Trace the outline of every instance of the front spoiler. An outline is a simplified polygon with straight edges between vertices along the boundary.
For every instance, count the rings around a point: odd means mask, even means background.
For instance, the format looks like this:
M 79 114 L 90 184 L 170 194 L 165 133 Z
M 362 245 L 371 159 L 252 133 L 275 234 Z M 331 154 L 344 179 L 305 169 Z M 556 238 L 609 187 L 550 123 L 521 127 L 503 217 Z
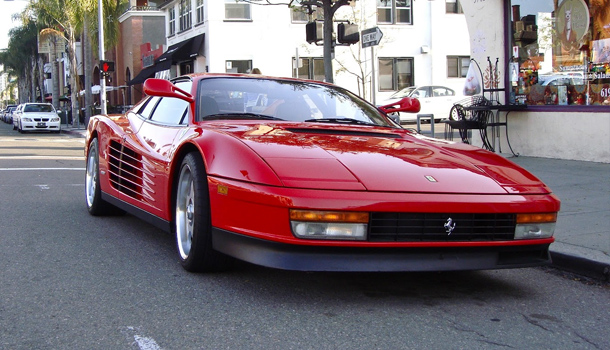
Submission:
M 518 268 L 545 265 L 551 263 L 549 244 L 533 245 L 470 247 L 398 248 L 377 247 L 373 248 L 313 246 L 285 244 L 263 240 L 238 234 L 217 228 L 212 229 L 214 249 L 235 258 L 258 265 L 286 270 L 309 271 L 383 272 L 416 271 L 446 271 Z

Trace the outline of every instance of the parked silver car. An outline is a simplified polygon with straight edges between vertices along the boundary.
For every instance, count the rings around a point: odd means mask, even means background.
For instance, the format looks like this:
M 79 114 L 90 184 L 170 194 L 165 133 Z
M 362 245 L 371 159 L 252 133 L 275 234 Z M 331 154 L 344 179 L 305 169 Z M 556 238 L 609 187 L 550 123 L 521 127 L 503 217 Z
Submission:
M 15 109 L 16 109 L 17 105 L 8 105 L 6 109 L 3 111 L 2 116 L 2 120 L 6 123 L 12 123 L 12 114 Z

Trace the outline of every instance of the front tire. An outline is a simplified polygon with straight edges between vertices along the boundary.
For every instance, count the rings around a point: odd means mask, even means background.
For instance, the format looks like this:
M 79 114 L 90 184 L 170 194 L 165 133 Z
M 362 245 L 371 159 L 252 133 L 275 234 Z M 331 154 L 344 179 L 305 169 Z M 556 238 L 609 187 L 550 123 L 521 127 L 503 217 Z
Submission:
M 211 218 L 207 177 L 202 159 L 198 153 L 193 152 L 186 155 L 180 167 L 178 179 L 176 184 L 174 229 L 176 236 L 177 247 L 181 264 L 185 270 L 192 272 L 205 272 L 226 270 L 231 266 L 233 259 L 213 249 L 212 242 L 212 233 Z
M 94 216 L 113 215 L 119 215 L 125 212 L 102 199 L 101 196 L 100 180 L 99 175 L 99 143 L 97 138 L 94 138 L 91 142 L 88 150 L 86 168 L 85 190 L 87 207 L 90 214 Z

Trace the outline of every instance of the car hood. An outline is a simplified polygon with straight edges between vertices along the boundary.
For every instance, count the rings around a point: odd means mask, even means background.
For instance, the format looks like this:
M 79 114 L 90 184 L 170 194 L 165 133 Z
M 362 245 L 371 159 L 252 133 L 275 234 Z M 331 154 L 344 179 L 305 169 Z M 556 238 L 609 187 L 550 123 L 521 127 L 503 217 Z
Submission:
M 56 117 L 59 115 L 57 113 L 53 112 L 22 112 L 21 115 L 22 117 L 31 118 L 37 118 L 39 117 L 43 118 Z
M 528 172 L 502 157 L 472 146 L 424 137 L 402 129 L 303 123 L 304 124 L 276 125 L 267 124 L 237 125 L 223 128 L 223 132 L 240 140 L 260 156 L 275 173 L 284 186 L 300 188 L 396 192 L 492 194 L 521 193 L 550 193 L 549 189 L 539 180 Z

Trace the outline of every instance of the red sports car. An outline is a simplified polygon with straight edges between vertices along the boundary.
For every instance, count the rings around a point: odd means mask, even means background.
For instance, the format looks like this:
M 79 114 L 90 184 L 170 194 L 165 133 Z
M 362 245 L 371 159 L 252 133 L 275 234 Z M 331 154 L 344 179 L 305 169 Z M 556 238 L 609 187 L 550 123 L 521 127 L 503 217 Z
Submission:
M 549 252 L 560 202 L 540 180 L 503 157 L 469 145 L 428 138 L 400 127 L 385 113 L 420 110 L 417 100 L 407 98 L 379 109 L 345 89 L 319 82 L 256 75 L 196 74 L 171 80 L 148 79 L 143 86 L 147 97 L 124 115 L 99 115 L 90 119 L 86 141 L 86 203 L 91 215 L 128 212 L 175 234 L 180 261 L 187 271 L 211 271 L 229 268 L 235 258 L 256 264 L 283 269 L 314 271 L 424 271 L 510 268 L 540 265 L 550 261 Z

